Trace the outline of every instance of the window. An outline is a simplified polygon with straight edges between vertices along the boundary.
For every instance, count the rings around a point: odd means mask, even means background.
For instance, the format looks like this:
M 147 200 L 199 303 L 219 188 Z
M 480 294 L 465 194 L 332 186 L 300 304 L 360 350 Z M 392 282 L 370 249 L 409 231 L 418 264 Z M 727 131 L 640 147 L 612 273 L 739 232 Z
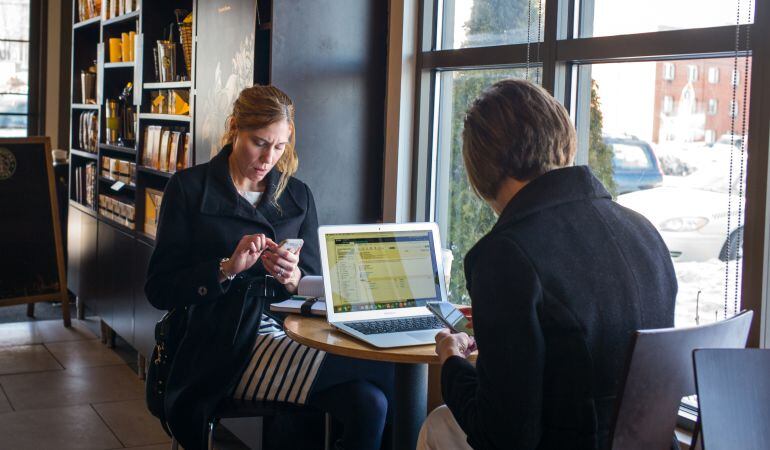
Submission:
M 592 168 L 619 203 L 647 217 L 660 232 L 671 253 L 679 284 L 676 311 L 676 326 L 686 326 L 711 322 L 725 315 L 724 293 L 732 293 L 740 278 L 741 264 L 738 249 L 725 250 L 739 244 L 727 235 L 728 192 L 737 197 L 739 190 L 739 170 L 733 174 L 733 190 L 728 189 L 730 178 L 728 172 L 730 153 L 725 145 L 713 144 L 717 135 L 730 134 L 730 121 L 705 119 L 705 114 L 697 112 L 698 101 L 707 101 L 692 85 L 677 86 L 658 82 L 655 62 L 633 62 L 583 66 L 591 75 L 592 96 L 597 98 L 602 120 L 599 125 L 605 136 L 627 136 L 622 142 L 610 141 L 612 153 L 612 170 L 608 170 L 597 156 L 588 157 Z M 654 99 L 660 96 L 680 98 L 678 106 L 667 114 L 661 114 Z M 585 140 L 581 151 L 596 155 L 602 154 L 601 143 L 590 142 L 587 149 Z M 735 234 L 741 219 L 732 210 L 731 232 Z M 723 58 L 714 64 L 733 64 L 732 58 Z M 729 98 L 733 89 L 726 85 L 722 97 Z M 724 283 L 726 264 L 730 267 L 727 288 Z M 732 163 L 739 168 L 740 158 L 736 151 Z M 726 312 L 729 317 L 735 312 L 731 301 Z M 709 109 L 717 99 L 708 99 Z M 630 82 L 635 89 L 626 88 Z
M 664 80 L 671 81 L 675 79 L 675 67 L 673 63 L 665 63 L 663 64 L 664 70 L 664 77 L 663 75 Z
M 753 52 L 770 42 L 770 25 L 761 14 L 752 30 L 751 49 L 744 52 L 747 27 L 741 26 L 737 69 L 734 73 L 736 9 L 740 0 L 612 0 L 548 1 L 539 15 L 538 1 L 512 0 L 427 0 L 420 3 L 419 53 L 415 116 L 414 183 L 411 219 L 438 221 L 444 242 L 454 253 L 450 291 L 452 302 L 467 303 L 462 266 L 465 253 L 495 220 L 488 208 L 469 191 L 460 155 L 463 109 L 473 94 L 501 77 L 523 77 L 540 83 L 568 108 L 578 132 L 577 164 L 589 164 L 618 199 L 648 217 L 668 242 L 680 285 L 676 311 L 676 326 L 703 324 L 734 312 L 733 296 L 735 291 L 752 293 L 744 308 L 761 309 L 763 270 L 753 270 L 743 279 L 743 216 L 736 214 L 736 204 L 754 200 L 750 238 L 754 264 L 764 264 L 762 251 L 765 243 L 765 197 L 745 197 L 745 175 L 768 173 L 762 158 L 752 160 L 763 168 L 740 163 L 742 154 L 733 143 L 744 142 L 742 124 L 748 124 L 749 105 L 767 101 L 760 88 L 752 92 L 750 81 Z M 770 105 L 763 106 L 752 120 L 752 137 L 770 135 Z M 754 23 L 754 0 L 740 1 L 740 24 Z M 732 199 L 731 230 L 726 225 L 728 197 Z M 764 184 L 752 188 L 763 192 Z M 732 145 L 723 137 L 732 136 Z
M 517 68 L 503 68 L 499 69 L 446 71 L 440 74 L 440 92 L 438 98 L 438 125 L 439 129 L 438 142 L 436 206 L 436 218 L 440 226 L 440 233 L 445 242 L 444 246 L 451 250 L 456 260 L 467 253 L 475 242 L 491 229 L 496 220 L 496 216 L 486 203 L 476 197 L 468 182 L 462 156 L 462 139 L 461 134 L 464 114 L 470 103 L 482 90 L 500 80 L 512 78 L 525 78 L 527 69 Z M 468 304 L 470 300 L 465 289 L 465 277 L 460 263 L 453 264 L 449 292 L 450 300 Z
M 674 105 L 673 97 L 669 95 L 665 95 L 663 98 L 663 112 L 667 114 L 673 113 Z
M 438 49 L 452 49 L 494 46 L 525 43 L 529 40 L 535 42 L 542 39 L 543 21 L 544 15 L 540 15 L 540 22 L 538 22 L 538 1 L 529 2 L 522 0 L 490 1 L 458 0 L 439 0 L 442 18 L 439 24 L 441 37 L 438 41 Z M 547 0 L 543 0 L 542 4 L 544 9 Z
M 30 5 L 29 0 L 0 0 L 0 137 L 13 137 L 26 136 L 28 132 L 29 110 L 29 95 L 30 29 Z
M 708 82 L 711 84 L 717 84 L 719 81 L 719 68 L 715 67 L 710 67 L 708 70 Z
M 581 29 L 580 37 L 592 37 L 684 29 L 735 25 L 736 10 L 739 0 L 649 0 L 645 1 L 631 0 L 583 0 L 583 13 L 588 15 L 590 26 Z M 741 23 L 750 23 L 752 20 L 742 16 Z M 740 2 L 745 12 L 748 1 Z M 751 1 L 752 7 L 755 1 Z
M 688 81 L 691 82 L 696 82 L 698 79 L 698 67 L 695 65 L 688 65 Z
M 718 110 L 718 100 L 716 99 L 709 99 L 708 102 L 708 114 L 711 115 L 716 115 Z

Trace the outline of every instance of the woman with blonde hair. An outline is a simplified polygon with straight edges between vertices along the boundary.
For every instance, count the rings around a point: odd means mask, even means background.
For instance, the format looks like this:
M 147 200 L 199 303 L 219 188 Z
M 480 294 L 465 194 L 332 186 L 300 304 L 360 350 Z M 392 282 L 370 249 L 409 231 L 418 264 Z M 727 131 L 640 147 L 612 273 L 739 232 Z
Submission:
M 210 161 L 176 173 L 168 182 L 164 193 L 155 250 L 150 262 L 145 290 L 148 299 L 155 307 L 165 310 L 187 308 L 187 329 L 174 359 L 166 388 L 165 408 L 168 426 L 179 442 L 188 450 L 205 447 L 205 424 L 218 403 L 229 395 L 241 401 L 273 401 L 312 405 L 340 420 L 344 426 L 343 437 L 337 448 L 378 449 L 384 430 L 393 366 L 349 360 L 306 347 L 288 338 L 276 321 L 255 310 L 251 281 L 269 275 L 262 289 L 274 291 L 274 296 L 284 298 L 296 292 L 301 277 L 320 273 L 316 207 L 309 186 L 293 177 L 298 167 L 293 102 L 284 92 L 273 86 L 255 86 L 242 90 L 234 105 L 220 152 Z M 280 248 L 277 243 L 289 238 L 304 239 L 303 246 L 295 252 Z

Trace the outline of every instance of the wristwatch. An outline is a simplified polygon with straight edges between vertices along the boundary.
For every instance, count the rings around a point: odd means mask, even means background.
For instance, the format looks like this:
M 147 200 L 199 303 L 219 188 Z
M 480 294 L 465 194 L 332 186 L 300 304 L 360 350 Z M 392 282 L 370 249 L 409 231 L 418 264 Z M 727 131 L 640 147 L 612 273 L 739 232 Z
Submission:
M 221 258 L 219 262 L 219 272 L 229 281 L 233 280 L 235 278 L 236 274 L 228 274 L 224 269 L 224 265 L 228 260 L 229 262 L 229 258 Z

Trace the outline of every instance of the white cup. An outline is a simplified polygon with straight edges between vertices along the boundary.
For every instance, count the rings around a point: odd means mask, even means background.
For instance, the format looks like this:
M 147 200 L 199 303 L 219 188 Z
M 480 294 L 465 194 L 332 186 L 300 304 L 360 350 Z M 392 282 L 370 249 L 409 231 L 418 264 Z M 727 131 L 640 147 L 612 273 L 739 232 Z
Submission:
M 442 260 L 445 282 L 446 289 L 449 291 L 451 275 L 451 270 L 454 257 L 451 250 L 447 249 L 442 249 Z

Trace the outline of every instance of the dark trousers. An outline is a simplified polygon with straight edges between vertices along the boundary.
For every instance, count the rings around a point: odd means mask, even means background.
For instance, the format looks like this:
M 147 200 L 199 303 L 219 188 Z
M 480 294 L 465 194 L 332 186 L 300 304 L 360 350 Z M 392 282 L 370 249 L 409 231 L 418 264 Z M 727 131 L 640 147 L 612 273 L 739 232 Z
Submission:
M 360 360 L 328 354 L 324 360 L 309 396 L 308 404 L 328 413 L 343 424 L 343 432 L 342 445 L 344 449 L 376 450 L 380 449 L 384 428 L 389 416 L 389 406 L 393 391 L 394 366 L 390 363 Z

